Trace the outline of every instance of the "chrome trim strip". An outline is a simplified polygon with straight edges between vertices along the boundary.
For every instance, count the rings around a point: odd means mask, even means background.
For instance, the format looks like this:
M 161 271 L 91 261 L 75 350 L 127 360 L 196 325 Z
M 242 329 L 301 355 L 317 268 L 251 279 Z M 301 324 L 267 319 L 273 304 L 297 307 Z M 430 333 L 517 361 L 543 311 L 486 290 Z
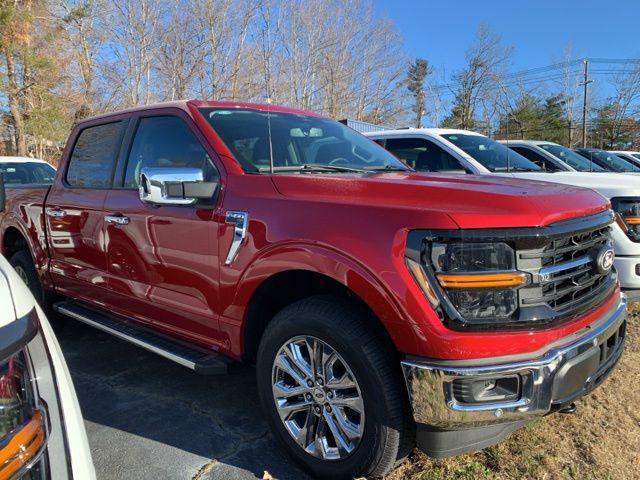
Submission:
M 59 306 L 55 309 L 60 313 L 82 322 L 102 331 L 145 349 L 195 371 L 195 363 L 192 361 L 161 349 L 155 346 L 137 338 L 111 328 L 66 308 L 63 306 Z
M 541 281 L 546 282 L 551 281 L 551 275 L 567 270 L 585 265 L 593 261 L 592 257 L 589 255 L 585 255 L 585 256 L 566 262 L 556 265 L 548 267 L 544 267 L 539 270 L 539 274 Z
M 230 265 L 235 259 L 242 243 L 246 237 L 249 216 L 247 212 L 235 211 L 227 211 L 225 218 L 225 222 L 230 225 L 234 226 L 233 238 L 225 261 L 225 265 Z
M 542 356 L 532 359 L 499 364 L 473 365 L 473 360 L 465 361 L 465 365 L 453 365 L 435 360 L 423 361 L 405 361 L 401 362 L 416 422 L 442 428 L 473 427 L 499 422 L 525 419 L 546 414 L 551 410 L 553 402 L 560 399 L 552 398 L 555 377 L 569 360 L 590 353 L 618 330 L 626 318 L 626 296 L 622 294 L 617 306 L 605 316 L 605 321 L 595 323 L 581 336 L 576 339 L 574 335 L 560 340 Z M 496 375 L 519 375 L 522 383 L 520 399 L 513 401 L 470 405 L 457 403 L 453 394 L 453 380 L 457 378 L 490 378 Z M 622 341 L 617 352 L 598 368 L 597 372 L 611 367 L 621 355 L 624 345 Z
M 130 221 L 129 217 L 117 215 L 106 215 L 104 218 L 107 223 L 115 224 L 120 225 L 128 225 Z

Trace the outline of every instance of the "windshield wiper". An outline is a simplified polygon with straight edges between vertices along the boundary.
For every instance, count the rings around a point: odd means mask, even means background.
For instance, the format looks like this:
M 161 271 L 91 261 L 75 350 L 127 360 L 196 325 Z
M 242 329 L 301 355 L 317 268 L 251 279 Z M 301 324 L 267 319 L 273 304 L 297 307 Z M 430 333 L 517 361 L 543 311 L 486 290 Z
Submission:
M 401 171 L 406 172 L 413 171 L 409 168 L 400 166 L 388 165 L 384 165 L 386 166 L 366 167 L 365 170 L 367 171 L 378 172 L 397 171 Z
M 272 168 L 274 172 L 332 172 L 364 173 L 368 173 L 367 170 L 350 167 L 336 165 L 312 164 L 301 164 L 303 165 L 280 166 Z M 270 167 L 260 167 L 259 170 L 262 173 L 270 173 Z

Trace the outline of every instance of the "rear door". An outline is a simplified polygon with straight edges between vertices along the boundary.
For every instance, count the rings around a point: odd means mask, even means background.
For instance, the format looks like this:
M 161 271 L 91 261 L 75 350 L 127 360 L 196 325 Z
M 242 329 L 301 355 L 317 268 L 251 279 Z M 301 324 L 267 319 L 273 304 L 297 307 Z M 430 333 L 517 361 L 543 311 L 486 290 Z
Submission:
M 216 343 L 219 335 L 216 311 L 218 300 L 218 227 L 214 215 L 215 200 L 203 201 L 194 205 L 152 205 L 142 202 L 138 193 L 140 170 L 145 167 L 176 168 L 202 168 L 205 172 L 205 181 L 219 181 L 219 174 L 205 147 L 206 143 L 188 116 L 180 110 L 171 111 L 138 116 L 132 119 L 128 154 L 124 156 L 114 188 L 108 192 L 105 204 L 105 236 L 108 267 L 109 298 L 108 306 L 116 312 L 122 310 L 127 316 L 188 340 L 208 345 Z
M 48 233 L 48 244 L 51 258 L 50 271 L 56 289 L 64 295 L 99 304 L 105 300 L 107 268 L 104 237 L 103 206 L 107 191 L 111 187 L 117 159 L 128 120 L 123 119 L 87 126 L 76 131 L 71 136 L 69 158 L 52 187 L 45 208 L 45 215 Z

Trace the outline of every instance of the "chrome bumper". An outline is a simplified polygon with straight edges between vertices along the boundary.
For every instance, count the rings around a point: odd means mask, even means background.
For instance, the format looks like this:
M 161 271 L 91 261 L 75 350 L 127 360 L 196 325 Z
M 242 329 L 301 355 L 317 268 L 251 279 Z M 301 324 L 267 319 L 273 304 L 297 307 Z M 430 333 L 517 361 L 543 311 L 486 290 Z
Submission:
M 442 429 L 466 429 L 498 423 L 523 420 L 548 413 L 569 403 L 597 386 L 614 368 L 624 349 L 624 332 L 626 321 L 626 296 L 622 294 L 618 303 L 598 321 L 568 337 L 562 339 L 527 359 L 516 357 L 504 357 L 488 359 L 456 361 L 404 360 L 402 365 L 415 420 L 419 424 Z M 489 403 L 465 403 L 456 398 L 453 387 L 454 379 L 481 379 L 518 375 L 520 379 L 520 388 L 518 398 L 509 401 Z

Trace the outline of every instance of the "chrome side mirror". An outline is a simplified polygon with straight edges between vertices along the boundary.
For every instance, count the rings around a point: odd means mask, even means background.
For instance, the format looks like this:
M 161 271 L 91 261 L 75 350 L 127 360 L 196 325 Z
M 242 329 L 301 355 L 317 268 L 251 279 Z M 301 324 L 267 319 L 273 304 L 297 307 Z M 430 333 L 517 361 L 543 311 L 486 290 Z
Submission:
M 139 191 L 140 198 L 143 202 L 158 205 L 192 205 L 200 199 L 211 199 L 215 195 L 218 184 L 214 182 L 205 182 L 203 170 L 196 168 L 159 168 L 143 167 L 140 174 Z

